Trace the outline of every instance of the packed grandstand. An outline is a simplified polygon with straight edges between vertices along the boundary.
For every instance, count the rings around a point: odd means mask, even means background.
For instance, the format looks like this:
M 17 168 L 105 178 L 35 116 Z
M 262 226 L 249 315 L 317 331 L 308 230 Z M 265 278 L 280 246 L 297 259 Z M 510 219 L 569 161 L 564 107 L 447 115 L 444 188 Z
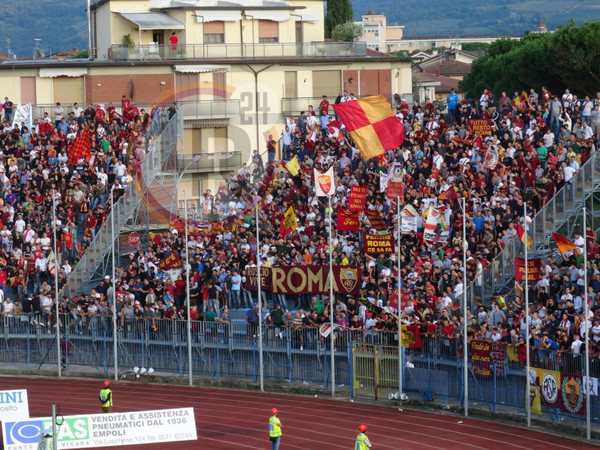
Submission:
M 185 247 L 189 249 L 190 301 L 194 332 L 236 329 L 253 334 L 262 320 L 271 339 L 292 339 L 303 350 L 305 331 L 330 322 L 328 293 L 262 289 L 264 316 L 259 318 L 256 273 L 258 257 L 263 271 L 329 265 L 329 227 L 333 227 L 332 253 L 334 266 L 358 269 L 357 287 L 335 294 L 334 314 L 340 340 L 393 344 L 398 317 L 398 265 L 401 269 L 402 322 L 415 330 L 422 348 L 456 356 L 463 351 L 458 337 L 467 325 L 469 338 L 510 346 L 514 361 L 525 361 L 525 313 L 522 282 L 496 293 L 490 302 L 471 298 L 466 320 L 461 304 L 464 268 L 471 283 L 527 224 L 525 204 L 530 218 L 572 180 L 600 143 L 600 93 L 580 99 L 568 92 L 558 95 L 532 90 L 511 96 L 485 91 L 478 101 L 462 100 L 452 93 L 445 103 L 409 103 L 395 95 L 392 106 L 404 128 L 403 146 L 365 161 L 334 113 L 332 105 L 357 100 L 343 92 L 331 103 L 324 97 L 320 105 L 307 105 L 306 112 L 288 119 L 281 137 L 271 136 L 264 154 L 254 151 L 248 164 L 226 176 L 216 192 L 206 191 L 186 219 L 180 218 L 125 258 L 114 281 L 108 276 L 91 290 L 68 296 L 62 294 L 71 272 L 111 212 L 111 191 L 115 199 L 136 185 L 140 164 L 149 150 L 148 144 L 176 113 L 176 105 L 139 109 L 126 97 L 117 109 L 112 105 L 60 106 L 34 121 L 33 127 L 11 122 L 11 105 L 5 105 L 0 157 L 2 199 L 0 297 L 5 327 L 13 318 L 52 333 L 55 291 L 54 270 L 58 270 L 59 308 L 67 326 L 74 333 L 86 334 L 111 327 L 114 291 L 119 329 L 157 333 L 185 329 L 171 325 L 186 318 Z M 539 350 L 532 355 L 548 368 L 569 367 L 568 373 L 580 372 L 586 325 L 590 330 L 590 355 L 597 356 L 600 347 L 600 271 L 597 266 L 600 251 L 592 228 L 588 228 L 562 260 L 543 260 L 540 280 L 530 287 L 531 346 Z M 396 251 L 366 252 L 366 234 L 397 237 L 396 221 L 399 206 L 411 217 L 403 224 L 399 265 Z M 333 168 L 336 179 L 331 212 L 326 198 L 315 195 L 314 169 L 324 173 Z M 359 231 L 344 230 L 338 215 L 347 213 L 358 192 L 365 206 L 353 216 Z M 426 227 L 431 208 L 446 218 L 428 233 Z M 467 224 L 467 268 L 462 265 L 463 213 Z M 394 176 L 402 181 L 392 197 L 385 186 Z M 54 268 L 54 230 L 61 264 Z M 583 268 L 584 241 L 588 248 L 589 266 Z M 591 306 L 590 318 L 583 317 L 584 301 Z M 81 153 L 81 142 L 90 139 L 90 149 Z M 295 217 L 295 226 L 288 228 L 290 209 Z M 588 287 L 583 284 L 584 270 L 588 270 Z M 235 319 L 232 311 L 248 311 Z M 188 242 L 184 240 L 186 224 L 190 232 Z M 257 225 L 261 245 L 257 250 Z

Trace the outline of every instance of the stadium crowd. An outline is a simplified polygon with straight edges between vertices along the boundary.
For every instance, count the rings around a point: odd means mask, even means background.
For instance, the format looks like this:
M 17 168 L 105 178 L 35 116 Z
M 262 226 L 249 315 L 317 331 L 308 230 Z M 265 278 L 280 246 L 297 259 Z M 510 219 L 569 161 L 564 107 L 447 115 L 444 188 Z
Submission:
M 454 340 L 467 324 L 470 338 L 498 341 L 524 348 L 524 308 L 522 286 L 495 295 L 489 307 L 476 298 L 477 310 L 469 311 L 466 320 L 458 306 L 464 290 L 461 240 L 463 213 L 467 220 L 467 279 L 473 282 L 517 233 L 517 224 L 529 225 L 523 211 L 526 203 L 529 218 L 572 179 L 597 148 L 600 138 L 600 93 L 580 100 L 567 90 L 559 98 L 545 89 L 507 96 L 484 91 L 478 101 L 462 99 L 452 91 L 444 105 L 430 101 L 409 103 L 396 94 L 393 105 L 406 133 L 402 147 L 365 162 L 347 135 L 328 125 L 336 118 L 328 99 L 288 120 L 281 137 L 281 158 L 287 162 L 297 157 L 301 169 L 295 177 L 276 158 L 277 136 L 267 142 L 267 162 L 256 149 L 250 162 L 228 176 L 214 194 L 207 190 L 189 216 L 190 240 L 185 243 L 181 219 L 166 232 L 153 237 L 146 249 L 139 248 L 119 270 L 114 284 L 108 276 L 93 291 L 71 298 L 61 297 L 61 309 L 73 318 L 73 326 L 83 334 L 94 316 L 111 315 L 113 289 L 121 328 L 129 321 L 185 320 L 186 281 L 183 268 L 161 270 L 160 263 L 173 253 L 183 260 L 186 244 L 189 249 L 191 319 L 229 324 L 231 309 L 247 309 L 246 320 L 252 330 L 261 320 L 283 333 L 318 327 L 329 322 L 329 295 L 276 295 L 264 290 L 259 300 L 247 274 L 260 260 L 262 267 L 328 264 L 328 227 L 335 227 L 338 206 L 346 207 L 351 186 L 367 186 L 366 210 L 378 211 L 387 227 L 394 231 L 398 204 L 380 190 L 380 180 L 392 167 L 404 177 L 404 192 L 400 207 L 409 205 L 423 215 L 431 204 L 445 208 L 450 217 L 450 233 L 446 244 L 425 242 L 420 228 L 402 235 L 401 287 L 402 322 L 419 326 L 422 335 Z M 2 248 L 3 258 L 2 315 L 32 311 L 42 324 L 50 320 L 54 285 L 46 259 L 52 248 L 52 200 L 57 208 L 57 233 L 62 259 L 59 276 L 59 290 L 110 209 L 109 192 L 130 189 L 135 175 L 132 165 L 143 157 L 148 139 L 158 133 L 177 109 L 160 107 L 146 113 L 124 98 L 120 115 L 113 107 L 80 109 L 76 104 L 66 115 L 58 103 L 53 117 L 38 120 L 33 131 L 5 120 L 2 140 Z M 597 266 L 600 251 L 591 228 L 583 239 L 588 239 L 590 265 L 584 269 L 580 250 L 574 250 L 564 262 L 547 261 L 542 270 L 543 279 L 532 288 L 531 305 L 532 347 L 559 352 L 582 353 L 585 326 L 591 327 L 591 352 L 600 352 L 600 271 Z M 383 342 L 385 332 L 397 329 L 398 265 L 396 254 L 374 256 L 364 253 L 361 232 L 335 231 L 332 247 L 334 264 L 360 266 L 363 270 L 360 296 L 335 296 L 335 323 L 344 330 L 371 342 Z M 331 224 L 326 199 L 315 196 L 313 168 L 323 172 L 334 167 L 336 184 Z M 69 161 L 69 145 L 85 126 L 92 134 L 92 154 L 89 160 Z M 293 205 L 299 227 L 284 237 L 279 232 L 285 211 Z M 479 118 L 491 119 L 491 131 L 483 136 L 469 131 L 467 120 Z M 342 92 L 333 102 L 355 101 L 353 94 Z M 583 301 L 590 301 L 591 317 L 583 317 Z M 457 198 L 438 198 L 452 186 Z M 260 299 L 266 314 L 259 318 L 257 303 Z M 367 219 L 361 216 L 363 230 L 373 228 Z M 588 270 L 590 284 L 583 286 L 583 271 Z M 257 202 L 260 211 L 257 225 L 254 214 Z M 256 242 L 256 226 L 260 235 L 260 249 Z M 466 212 L 460 207 L 463 196 L 466 200 Z

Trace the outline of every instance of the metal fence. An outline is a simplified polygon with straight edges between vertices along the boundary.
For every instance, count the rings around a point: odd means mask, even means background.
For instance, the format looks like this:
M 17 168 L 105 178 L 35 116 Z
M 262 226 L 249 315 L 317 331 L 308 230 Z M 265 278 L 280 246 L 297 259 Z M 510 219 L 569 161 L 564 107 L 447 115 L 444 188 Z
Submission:
M 387 402 L 398 390 L 398 356 L 397 335 L 393 332 L 366 333 L 361 331 L 343 330 L 335 337 L 335 379 L 339 389 L 354 397 Z M 192 368 L 194 376 L 205 376 L 214 380 L 239 379 L 252 383 L 259 381 L 258 327 L 241 321 L 229 323 L 191 321 Z M 404 349 L 403 389 L 411 399 L 435 404 L 444 408 L 460 408 L 464 398 L 462 344 L 460 340 L 441 336 L 423 336 L 423 347 L 416 349 Z M 330 386 L 330 341 L 320 335 L 319 328 L 302 328 L 265 326 L 263 330 L 263 368 L 266 381 L 296 385 Z M 134 367 L 152 368 L 158 373 L 182 377 L 188 373 L 187 336 L 187 322 L 182 320 L 118 318 L 117 344 L 119 373 L 128 372 Z M 87 368 L 106 375 L 114 366 L 112 316 L 81 317 L 76 314 L 61 315 L 61 364 L 65 370 Z M 30 314 L 3 318 L 0 322 L 0 358 L 4 363 L 25 365 L 29 370 L 48 369 L 57 364 L 55 328 L 47 316 Z M 506 355 L 504 361 L 490 361 L 490 376 L 486 378 L 474 375 L 473 366 L 469 363 L 469 405 L 489 411 L 525 415 L 525 363 L 511 362 Z M 582 376 L 584 369 L 584 356 L 532 348 L 531 367 Z M 541 418 L 557 422 L 584 423 L 585 415 L 564 413 L 560 409 L 543 407 Z M 600 429 L 600 397 L 591 396 L 591 418 L 594 429 Z M 590 377 L 600 377 L 600 359 L 593 357 L 590 361 Z

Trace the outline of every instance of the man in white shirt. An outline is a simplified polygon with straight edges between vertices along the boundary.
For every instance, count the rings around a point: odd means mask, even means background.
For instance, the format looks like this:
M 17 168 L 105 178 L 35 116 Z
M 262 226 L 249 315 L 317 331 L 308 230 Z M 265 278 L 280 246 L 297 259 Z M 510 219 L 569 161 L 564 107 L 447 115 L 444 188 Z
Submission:
M 571 352 L 574 354 L 580 354 L 581 352 L 582 340 L 581 342 L 580 337 L 579 335 L 575 333 L 574 335 L 574 339 L 571 345 Z

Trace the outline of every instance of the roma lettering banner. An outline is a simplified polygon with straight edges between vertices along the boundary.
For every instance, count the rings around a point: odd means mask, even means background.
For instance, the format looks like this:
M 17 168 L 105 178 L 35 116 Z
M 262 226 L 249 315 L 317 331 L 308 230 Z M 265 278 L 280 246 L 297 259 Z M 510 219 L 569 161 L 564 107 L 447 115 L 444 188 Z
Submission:
M 159 268 L 162 270 L 167 270 L 179 268 L 183 266 L 183 263 L 180 257 L 176 252 L 172 252 L 158 264 Z
M 467 128 L 470 134 L 477 134 L 485 136 L 491 131 L 491 119 L 467 119 Z
M 394 239 L 393 234 L 379 235 L 365 234 L 365 240 L 364 251 L 368 254 L 394 254 Z
M 413 325 L 402 325 L 402 346 L 409 348 L 422 348 L 423 344 L 420 327 Z
M 249 267 L 246 271 L 247 285 L 250 290 L 254 291 L 258 290 L 258 269 L 255 265 L 254 267 Z M 271 291 L 272 277 L 271 267 L 261 267 L 260 271 L 261 279 L 261 289 L 264 291 Z
M 364 211 L 365 207 L 368 188 L 365 186 L 359 186 L 353 185 L 348 197 L 348 211 Z
M 541 259 L 528 259 L 528 272 L 527 277 L 529 282 L 536 282 L 540 280 L 541 274 Z M 520 282 L 525 281 L 525 261 L 523 258 L 515 257 L 515 281 Z
M 561 377 L 559 372 L 540 369 L 536 368 L 537 384 L 540 390 L 542 404 L 549 407 L 559 407 L 560 403 L 560 379 Z
M 492 378 L 491 365 L 491 342 L 480 340 L 473 340 L 470 344 L 471 361 L 473 374 L 480 378 Z
M 276 294 L 287 294 L 289 295 L 300 294 L 329 293 L 329 265 L 307 265 L 305 266 L 276 266 L 271 268 L 271 291 Z M 333 265 L 334 294 L 358 295 L 360 292 L 362 272 L 359 266 L 351 266 Z
M 359 213 L 357 212 L 347 211 L 340 206 L 338 206 L 337 225 L 338 231 L 359 231 L 360 229 Z
M 372 210 L 374 211 L 366 211 L 365 214 L 370 223 L 370 227 L 378 231 L 382 231 L 387 230 L 387 227 L 381 218 L 381 217 L 378 211 Z

